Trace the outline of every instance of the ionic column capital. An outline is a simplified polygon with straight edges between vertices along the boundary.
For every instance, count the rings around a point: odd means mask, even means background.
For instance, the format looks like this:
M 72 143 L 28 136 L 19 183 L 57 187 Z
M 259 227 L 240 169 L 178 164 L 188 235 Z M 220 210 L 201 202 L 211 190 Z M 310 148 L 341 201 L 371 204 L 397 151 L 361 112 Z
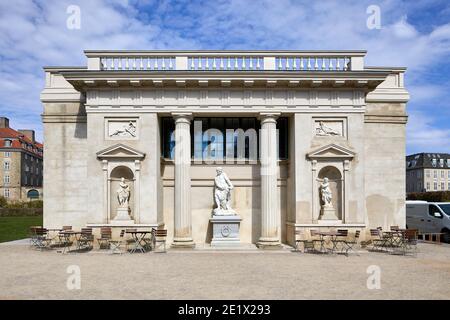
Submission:
M 281 115 L 281 113 L 271 112 L 263 112 L 259 114 L 259 117 L 258 117 L 261 122 L 261 125 L 267 123 L 276 123 L 277 118 Z
M 175 121 L 175 124 L 180 123 L 185 123 L 190 124 L 193 117 L 192 113 L 186 112 L 172 112 L 171 114 Z

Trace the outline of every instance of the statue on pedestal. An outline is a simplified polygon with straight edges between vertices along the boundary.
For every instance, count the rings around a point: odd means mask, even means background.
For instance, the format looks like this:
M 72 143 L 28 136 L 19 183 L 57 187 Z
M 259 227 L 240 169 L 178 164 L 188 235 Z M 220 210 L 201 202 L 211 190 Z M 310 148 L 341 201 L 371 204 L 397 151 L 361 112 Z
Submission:
M 332 207 L 332 202 L 331 204 L 332 198 L 332 193 L 330 189 L 329 183 L 329 179 L 326 177 L 325 177 L 322 182 L 320 188 L 321 194 L 321 198 L 323 203 L 323 207 Z
M 233 185 L 221 167 L 216 168 L 216 176 L 214 180 L 215 181 L 214 192 L 214 198 L 216 207 L 213 211 L 213 215 L 236 215 L 233 209 L 232 210 L 229 203 L 231 198 L 231 191 L 234 187 Z
M 117 190 L 117 194 L 118 202 L 120 207 L 124 207 L 128 208 L 128 205 L 130 197 L 131 194 L 129 185 L 126 183 L 124 178 L 122 177 L 120 182 L 119 187 Z
M 127 220 L 131 220 L 129 213 L 129 202 L 131 194 L 130 187 L 125 181 L 125 180 L 122 176 L 120 184 L 119 182 L 119 187 L 116 192 L 117 194 L 117 198 L 119 206 L 118 206 L 117 210 L 117 214 L 114 220 L 121 220 L 119 221 Z
M 326 177 L 324 177 L 322 182 L 320 185 L 320 195 L 322 204 L 321 205 L 321 214 L 320 219 L 323 220 L 337 220 L 336 212 L 334 207 L 333 206 L 332 201 L 333 197 L 332 192 L 330 188 L 329 179 Z

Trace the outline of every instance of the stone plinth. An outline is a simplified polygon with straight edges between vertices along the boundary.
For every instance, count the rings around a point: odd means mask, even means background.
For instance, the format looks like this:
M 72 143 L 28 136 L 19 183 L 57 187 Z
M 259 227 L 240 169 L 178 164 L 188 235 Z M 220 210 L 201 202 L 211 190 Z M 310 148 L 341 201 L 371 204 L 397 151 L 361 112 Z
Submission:
M 124 224 L 130 224 L 130 225 L 134 224 L 134 222 L 129 215 L 129 209 L 125 207 L 119 207 L 116 212 L 117 212 L 116 216 L 111 222 L 111 224 L 117 224 L 115 223 Z
M 320 220 L 338 220 L 338 219 L 336 215 L 335 210 L 333 207 L 325 207 L 325 206 L 321 208 L 321 213 Z
M 213 228 L 213 237 L 211 242 L 211 246 L 231 246 L 240 244 L 240 239 L 239 235 L 240 223 L 242 219 L 239 215 L 223 215 L 221 216 L 214 216 L 209 220 L 212 224 Z

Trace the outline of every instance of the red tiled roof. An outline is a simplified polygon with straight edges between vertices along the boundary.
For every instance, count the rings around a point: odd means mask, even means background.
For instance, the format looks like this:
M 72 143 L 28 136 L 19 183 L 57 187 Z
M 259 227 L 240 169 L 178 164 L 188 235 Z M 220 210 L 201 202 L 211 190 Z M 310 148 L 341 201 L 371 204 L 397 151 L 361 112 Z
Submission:
M 41 143 L 37 142 L 32 142 L 28 137 L 21 133 L 11 128 L 0 128 L 0 148 L 5 148 L 4 141 L 8 139 L 12 139 L 12 144 L 11 148 L 13 148 L 18 149 L 16 148 L 22 149 L 35 154 L 42 157 L 42 154 L 37 153 L 32 150 L 26 149 L 28 148 L 23 148 L 22 143 L 27 143 L 25 144 L 31 145 L 35 148 L 39 148 L 42 153 L 43 146 Z

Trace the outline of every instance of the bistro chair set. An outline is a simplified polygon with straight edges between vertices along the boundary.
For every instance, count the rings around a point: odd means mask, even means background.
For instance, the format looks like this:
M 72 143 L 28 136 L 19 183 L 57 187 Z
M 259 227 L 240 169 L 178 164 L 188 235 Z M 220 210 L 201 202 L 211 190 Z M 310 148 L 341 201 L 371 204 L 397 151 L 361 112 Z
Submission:
M 100 227 L 100 237 L 95 239 L 92 228 L 83 228 L 79 231 L 74 231 L 71 226 L 64 226 L 60 229 L 49 229 L 38 226 L 32 226 L 30 229 L 30 246 L 39 250 L 59 248 L 61 253 L 70 252 L 86 252 L 94 249 L 95 240 L 97 240 L 98 246 L 100 250 L 105 249 L 109 250 L 112 254 L 117 253 L 121 254 L 125 252 L 133 253 L 138 252 L 144 253 L 148 251 L 161 252 L 166 252 L 166 244 L 167 230 L 153 229 L 151 231 L 137 230 L 136 228 L 122 229 L 118 239 L 112 239 L 112 227 Z
M 383 231 L 381 227 L 374 229 L 370 230 L 371 239 L 365 245 L 372 245 L 368 249 L 372 251 L 385 252 L 395 254 L 403 254 L 401 255 L 413 254 L 413 255 L 417 254 L 418 230 L 416 229 L 401 229 L 397 226 L 391 226 L 389 231 Z
M 311 253 L 334 254 L 344 254 L 348 257 L 349 252 L 355 252 L 354 247 L 358 242 L 360 231 L 356 230 L 354 234 L 349 234 L 348 229 L 339 229 L 336 231 L 328 231 L 310 230 L 310 237 L 307 239 L 305 232 L 298 230 L 296 232 L 295 251 L 300 251 L 301 246 L 303 246 L 303 252 Z

